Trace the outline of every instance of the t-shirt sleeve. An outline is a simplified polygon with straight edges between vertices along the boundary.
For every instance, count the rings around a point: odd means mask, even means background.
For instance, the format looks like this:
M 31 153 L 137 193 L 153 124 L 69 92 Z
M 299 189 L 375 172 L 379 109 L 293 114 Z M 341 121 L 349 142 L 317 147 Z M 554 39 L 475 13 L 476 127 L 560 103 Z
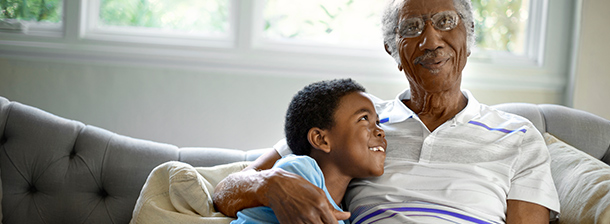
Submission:
M 293 153 L 287 144 L 286 138 L 279 140 L 273 147 L 278 153 L 281 157 L 284 157 Z
M 322 172 L 317 164 L 315 160 L 308 156 L 302 156 L 290 155 L 279 160 L 275 165 L 276 168 L 281 168 L 289 172 L 291 172 L 301 176 L 305 179 L 313 184 L 318 187 L 322 188 L 324 185 L 324 177 Z
M 507 199 L 526 201 L 544 206 L 552 211 L 552 215 L 558 213 L 560 208 L 558 196 L 551 173 L 550 163 L 551 161 L 550 154 L 545 144 L 541 134 L 531 125 L 525 133 L 524 138 L 519 149 L 521 154 L 513 166 L 514 174 L 511 180 L 511 186 L 508 194 Z

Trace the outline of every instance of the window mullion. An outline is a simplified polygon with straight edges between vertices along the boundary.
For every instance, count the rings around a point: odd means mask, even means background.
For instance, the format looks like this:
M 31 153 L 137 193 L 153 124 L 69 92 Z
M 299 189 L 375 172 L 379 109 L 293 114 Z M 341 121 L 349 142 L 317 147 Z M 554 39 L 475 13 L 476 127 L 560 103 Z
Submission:
M 81 21 L 86 18 L 81 18 L 87 15 L 83 12 L 85 3 L 88 1 L 86 0 L 78 0 L 74 1 L 64 0 L 64 15 L 63 20 L 64 40 L 69 43 L 75 43 L 80 39 L 81 25 Z
M 256 16 L 263 13 L 256 12 L 257 8 L 257 5 L 260 5 L 262 1 L 258 0 L 232 0 L 232 10 L 233 14 L 231 18 L 232 18 L 235 25 L 233 28 L 233 34 L 235 38 L 236 44 L 236 48 L 240 51 L 246 51 L 251 49 L 252 47 L 255 36 L 255 32 L 254 28 L 257 20 L 262 18 L 256 18 Z
M 548 4 L 547 0 L 534 0 L 530 2 L 530 11 L 528 19 L 527 40 L 525 45 L 526 53 L 527 57 L 535 62 L 539 66 L 543 64 L 544 56 L 545 36 L 546 18 L 548 14 Z

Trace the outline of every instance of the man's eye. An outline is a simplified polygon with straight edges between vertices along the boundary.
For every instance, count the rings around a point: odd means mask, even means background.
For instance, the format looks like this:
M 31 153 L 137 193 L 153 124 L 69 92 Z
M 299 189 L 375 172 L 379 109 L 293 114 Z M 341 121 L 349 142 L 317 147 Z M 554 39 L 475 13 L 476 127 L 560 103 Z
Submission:
M 445 12 L 441 12 L 437 14 L 432 17 L 432 20 L 434 23 L 435 28 L 439 30 L 446 31 L 450 30 L 456 27 L 459 21 L 459 16 L 456 12 L 452 11 L 447 11 Z
M 420 33 L 423 29 L 424 23 L 418 18 L 413 18 L 415 19 L 410 19 L 404 22 L 404 23 L 400 31 L 401 35 L 404 37 L 411 37 L 419 35 Z
M 454 21 L 452 17 L 448 16 L 444 16 L 446 17 L 443 17 L 439 20 L 437 21 L 436 26 L 438 29 L 443 30 L 447 30 L 452 29 L 454 25 Z

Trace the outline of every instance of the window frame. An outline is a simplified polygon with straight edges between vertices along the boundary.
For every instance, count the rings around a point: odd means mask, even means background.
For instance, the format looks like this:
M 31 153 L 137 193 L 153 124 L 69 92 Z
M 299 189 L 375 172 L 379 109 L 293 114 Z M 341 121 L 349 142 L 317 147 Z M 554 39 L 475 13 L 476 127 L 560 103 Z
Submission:
M 396 69 L 395 61 L 384 52 L 381 42 L 377 49 L 363 49 L 339 47 L 317 44 L 269 41 L 262 38 L 262 29 L 257 29 L 263 22 L 263 0 L 230 0 L 229 32 L 228 37 L 214 38 L 165 34 L 152 37 L 136 32 L 123 33 L 118 30 L 100 30 L 95 28 L 96 19 L 100 0 L 80 0 L 72 1 L 64 0 L 64 15 L 61 28 L 57 31 L 24 34 L 10 33 L 0 33 L 0 55 L 7 57 L 33 57 L 62 58 L 69 60 L 105 62 L 148 66 L 187 67 L 209 70 L 238 71 L 247 74 L 277 74 L 297 76 L 324 76 L 324 74 L 358 77 L 389 81 L 403 80 L 405 76 Z M 560 47 L 568 41 L 577 23 L 568 28 L 557 26 L 555 19 L 567 10 L 570 0 L 552 1 L 563 3 L 549 4 L 549 0 L 531 0 L 526 47 L 527 53 L 523 56 L 490 53 L 486 56 L 477 52 L 470 56 L 462 83 L 466 86 L 489 86 L 513 89 L 549 89 L 562 92 L 566 85 L 568 66 L 569 55 L 558 58 L 552 48 Z M 558 41 L 547 37 L 568 36 Z M 565 18 L 558 23 L 566 22 Z

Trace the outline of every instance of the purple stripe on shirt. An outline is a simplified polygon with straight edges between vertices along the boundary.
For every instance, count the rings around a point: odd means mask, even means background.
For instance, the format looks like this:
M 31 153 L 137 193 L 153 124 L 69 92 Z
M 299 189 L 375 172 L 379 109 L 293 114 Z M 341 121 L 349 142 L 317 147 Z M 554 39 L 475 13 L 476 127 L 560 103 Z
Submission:
M 472 217 L 465 215 L 453 212 L 443 210 L 439 209 L 426 208 L 410 207 L 397 207 L 399 208 L 394 208 L 380 209 L 367 215 L 354 224 L 362 223 L 370 219 L 387 211 L 406 212 L 423 212 L 434 213 L 452 216 L 457 218 L 475 223 L 486 224 L 491 224 L 489 222 Z M 374 221 L 379 221 L 382 219 L 378 219 Z M 394 216 L 394 214 L 390 216 Z
M 524 133 L 526 133 L 526 129 L 510 130 L 502 128 L 491 128 L 485 124 L 475 121 L 469 121 L 468 123 L 483 127 L 491 131 L 498 131 L 506 133 L 510 133 L 516 131 L 520 131 Z

